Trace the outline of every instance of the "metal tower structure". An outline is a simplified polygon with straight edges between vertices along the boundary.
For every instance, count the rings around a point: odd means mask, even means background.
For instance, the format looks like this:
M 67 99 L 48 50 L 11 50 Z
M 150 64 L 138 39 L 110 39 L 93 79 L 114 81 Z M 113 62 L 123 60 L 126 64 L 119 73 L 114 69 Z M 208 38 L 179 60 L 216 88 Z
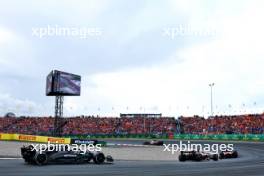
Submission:
M 63 111 L 63 103 L 64 97 L 59 95 L 60 96 L 55 96 L 55 113 L 54 128 L 53 135 L 56 136 L 60 136 L 62 135 L 63 121 L 62 123 Z

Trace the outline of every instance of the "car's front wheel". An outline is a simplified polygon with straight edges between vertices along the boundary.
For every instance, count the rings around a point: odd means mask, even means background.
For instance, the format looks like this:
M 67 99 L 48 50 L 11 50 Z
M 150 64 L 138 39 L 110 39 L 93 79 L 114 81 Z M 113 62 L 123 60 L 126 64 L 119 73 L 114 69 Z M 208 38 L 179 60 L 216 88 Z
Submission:
M 113 157 L 109 155 L 106 156 L 106 161 L 109 163 L 113 163 L 114 161 Z
M 95 154 L 95 155 L 93 159 L 95 164 L 100 164 L 104 163 L 105 159 L 105 155 L 102 153 L 99 153 Z
M 203 159 L 203 155 L 201 154 L 197 154 L 195 158 L 196 161 L 202 161 Z
M 238 152 L 236 151 L 234 151 L 232 155 L 233 155 L 233 158 L 237 158 L 238 156 Z
M 218 154 L 213 154 L 212 158 L 214 161 L 218 161 L 218 157 L 219 158 Z

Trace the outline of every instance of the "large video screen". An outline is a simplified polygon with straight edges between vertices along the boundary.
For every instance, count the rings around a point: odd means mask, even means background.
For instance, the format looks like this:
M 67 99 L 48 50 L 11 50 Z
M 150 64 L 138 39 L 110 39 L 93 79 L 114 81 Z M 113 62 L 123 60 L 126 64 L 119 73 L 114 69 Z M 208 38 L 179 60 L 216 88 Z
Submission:
M 47 76 L 46 83 L 46 95 L 50 95 L 52 92 L 52 86 L 53 78 L 52 80 L 53 76 L 53 72 L 52 72 Z
M 64 96 L 80 96 L 81 77 L 81 76 L 73 74 L 55 70 L 56 71 L 52 71 L 47 77 L 46 94 L 46 95 L 51 96 L 61 95 Z
M 81 77 L 78 75 L 76 75 L 68 73 L 63 72 L 59 72 L 58 75 L 59 84 L 59 88 L 58 92 L 65 95 L 76 95 L 76 96 L 80 95 L 80 91 Z

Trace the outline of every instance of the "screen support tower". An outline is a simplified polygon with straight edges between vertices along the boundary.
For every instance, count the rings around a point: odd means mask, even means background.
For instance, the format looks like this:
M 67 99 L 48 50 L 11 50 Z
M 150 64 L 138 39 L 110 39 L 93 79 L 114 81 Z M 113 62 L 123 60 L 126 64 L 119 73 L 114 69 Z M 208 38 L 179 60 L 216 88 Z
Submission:
M 60 136 L 62 135 L 63 121 L 62 123 L 63 111 L 63 103 L 64 97 L 60 95 L 57 95 L 55 98 L 55 113 L 54 128 L 53 135 L 56 136 Z

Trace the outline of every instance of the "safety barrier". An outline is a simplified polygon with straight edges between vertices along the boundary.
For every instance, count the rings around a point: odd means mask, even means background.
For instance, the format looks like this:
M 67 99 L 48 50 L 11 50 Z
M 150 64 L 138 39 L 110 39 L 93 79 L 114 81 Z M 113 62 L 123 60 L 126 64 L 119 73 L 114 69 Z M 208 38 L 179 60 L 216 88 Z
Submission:
M 105 138 L 124 139 L 130 138 L 139 139 L 169 139 L 190 140 L 225 140 L 246 141 L 264 141 L 264 134 L 219 134 L 215 135 L 213 134 L 209 135 L 187 134 L 165 134 L 161 135 L 147 134 L 104 134 L 82 135 L 69 135 L 65 136 L 62 138 L 57 137 L 41 136 L 30 135 L 20 134 L 14 134 L 0 133 L 0 140 L 18 141 L 35 142 L 48 143 L 46 142 L 54 143 L 69 144 L 74 143 L 72 139 L 79 140 L 103 139 Z M 106 142 L 102 141 L 98 141 L 98 143 L 103 145 L 104 147 L 106 144 Z
M 82 139 L 78 138 L 72 139 L 71 137 L 71 144 L 86 144 L 87 145 L 91 144 L 96 145 L 97 144 L 101 144 L 101 146 L 105 146 L 108 144 L 104 141 L 99 141 L 95 139 Z
M 174 139 L 178 139 L 193 140 L 226 140 L 249 141 L 264 141 L 264 134 L 221 134 L 213 135 L 215 134 L 210 135 L 206 135 L 188 134 L 174 134 Z
M 57 137 L 41 136 L 30 135 L 18 134 L 12 134 L 0 133 L 0 140 L 17 141 L 35 142 L 48 143 L 46 142 L 55 143 L 66 144 L 70 144 L 71 140 L 70 138 L 61 138 Z
M 120 139 L 124 138 L 124 139 L 128 138 L 141 139 L 170 139 L 189 140 L 228 140 L 247 141 L 264 141 L 264 134 L 221 134 L 213 135 L 215 134 L 209 135 L 187 134 L 165 134 L 161 135 L 147 134 L 93 134 L 91 135 L 68 135 L 67 137 L 83 139 L 96 139 L 101 138 L 99 139 L 109 138 Z
M 170 136 L 166 134 L 162 135 L 148 134 L 90 134 L 86 135 L 68 135 L 64 137 L 66 137 L 82 139 L 94 139 L 101 138 L 99 139 L 106 138 L 121 138 L 119 139 L 125 138 L 123 139 L 129 138 L 146 139 L 151 139 L 155 138 L 162 139 L 168 139 L 169 137 Z

